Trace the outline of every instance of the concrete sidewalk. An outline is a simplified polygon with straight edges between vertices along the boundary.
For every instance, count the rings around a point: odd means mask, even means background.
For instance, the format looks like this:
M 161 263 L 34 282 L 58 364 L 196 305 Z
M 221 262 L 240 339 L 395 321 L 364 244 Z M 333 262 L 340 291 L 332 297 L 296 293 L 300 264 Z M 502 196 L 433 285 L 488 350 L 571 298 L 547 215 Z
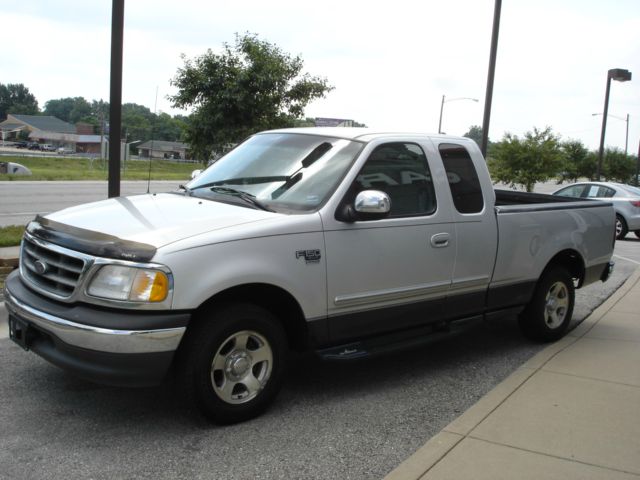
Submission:
M 531 359 L 461 416 L 455 420 L 387 476 L 386 480 L 485 479 L 640 479 L 640 270 L 637 270 L 618 291 L 588 317 L 578 328 Z

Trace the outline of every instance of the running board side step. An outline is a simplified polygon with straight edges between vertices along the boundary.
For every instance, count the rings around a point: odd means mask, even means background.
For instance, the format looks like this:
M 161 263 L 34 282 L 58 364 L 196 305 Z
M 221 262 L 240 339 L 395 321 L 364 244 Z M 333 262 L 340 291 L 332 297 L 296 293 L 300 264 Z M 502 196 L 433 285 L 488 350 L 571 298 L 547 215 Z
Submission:
M 386 354 L 391 352 L 423 346 L 451 336 L 458 333 L 471 323 L 476 323 L 483 320 L 483 316 L 479 315 L 450 323 L 438 323 L 427 326 L 375 337 L 323 349 L 316 350 L 316 354 L 323 360 L 332 361 L 339 361 L 354 360 Z

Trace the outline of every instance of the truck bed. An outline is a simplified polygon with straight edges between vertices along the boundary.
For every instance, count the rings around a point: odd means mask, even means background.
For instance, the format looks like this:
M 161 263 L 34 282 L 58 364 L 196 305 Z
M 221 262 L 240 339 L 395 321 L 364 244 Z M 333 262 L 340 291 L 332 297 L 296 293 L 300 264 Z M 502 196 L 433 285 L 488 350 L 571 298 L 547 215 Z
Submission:
M 568 197 L 556 196 L 548 194 L 533 193 L 518 191 L 495 189 L 494 190 L 496 197 L 496 206 L 521 205 L 531 204 L 550 203 L 575 202 L 575 199 Z

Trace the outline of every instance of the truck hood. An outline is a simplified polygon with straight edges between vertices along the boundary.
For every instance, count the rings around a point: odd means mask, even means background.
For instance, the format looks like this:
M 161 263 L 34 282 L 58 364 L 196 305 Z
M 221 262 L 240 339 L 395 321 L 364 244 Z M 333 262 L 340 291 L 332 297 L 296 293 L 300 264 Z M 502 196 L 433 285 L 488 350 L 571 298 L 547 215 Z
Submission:
M 69 208 L 37 218 L 34 223 L 50 232 L 101 243 L 112 243 L 116 240 L 123 240 L 136 244 L 143 244 L 156 249 L 171 243 L 203 233 L 257 222 L 273 218 L 276 213 L 198 198 L 167 193 L 115 198 Z

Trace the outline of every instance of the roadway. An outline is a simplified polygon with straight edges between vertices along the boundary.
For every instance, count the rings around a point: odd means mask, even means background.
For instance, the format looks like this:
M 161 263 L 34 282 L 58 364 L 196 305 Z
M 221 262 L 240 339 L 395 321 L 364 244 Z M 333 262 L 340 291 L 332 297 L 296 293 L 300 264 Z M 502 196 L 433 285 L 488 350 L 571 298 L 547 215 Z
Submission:
M 72 206 L 108 198 L 108 185 L 106 181 L 15 181 L 13 182 L 0 182 L 0 227 L 10 225 L 25 225 L 38 214 L 46 214 Z M 121 181 L 121 196 L 147 193 L 147 181 Z M 175 190 L 181 182 L 177 181 L 152 181 L 149 186 L 149 192 L 154 193 Z
M 0 227 L 10 225 L 24 225 L 34 218 L 36 214 L 44 214 L 81 204 L 106 199 L 108 190 L 106 181 L 16 181 L 10 182 L 0 181 Z M 121 196 L 137 194 L 147 193 L 147 181 L 121 181 Z M 179 183 L 186 183 L 189 179 L 185 178 L 184 182 L 176 181 L 152 181 L 149 187 L 150 193 L 164 192 L 177 189 Z M 551 193 L 560 187 L 552 182 L 536 185 L 535 191 L 541 193 Z M 506 188 L 498 185 L 495 187 Z

